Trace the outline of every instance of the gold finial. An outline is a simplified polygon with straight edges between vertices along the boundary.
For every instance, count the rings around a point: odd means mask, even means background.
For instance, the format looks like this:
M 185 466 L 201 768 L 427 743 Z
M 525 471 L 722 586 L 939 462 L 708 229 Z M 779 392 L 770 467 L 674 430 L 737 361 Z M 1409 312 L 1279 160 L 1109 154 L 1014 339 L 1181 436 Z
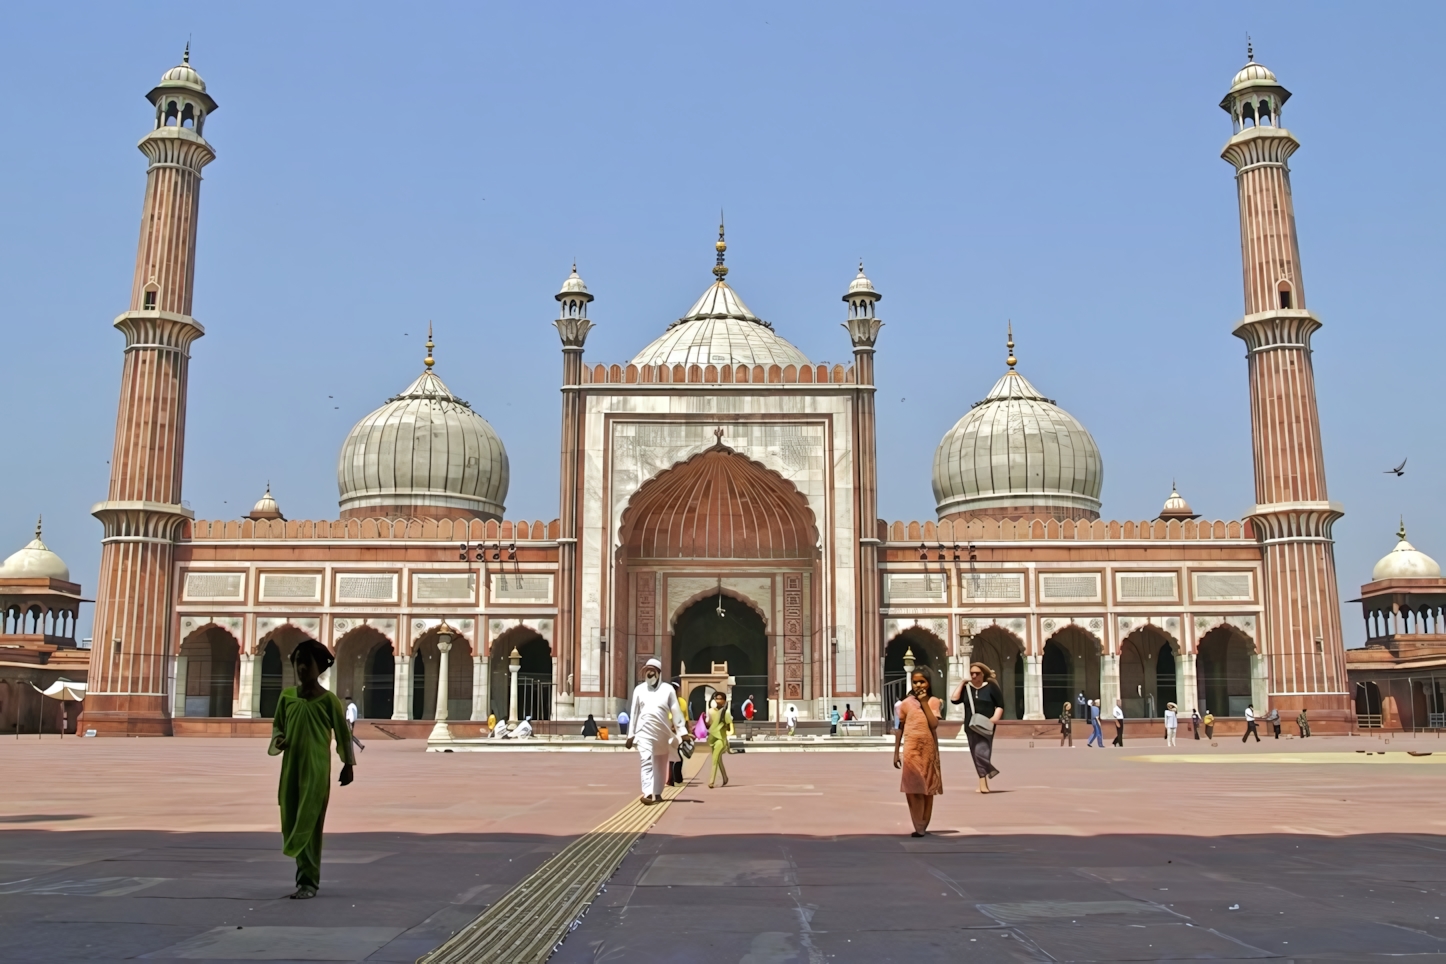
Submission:
M 1008 337 L 1007 342 L 1008 356 L 1006 360 L 1008 366 L 1011 371 L 1015 368 L 1017 361 L 1014 351 L 1015 344 L 1012 335 L 1012 320 L 1008 322 Z
M 43 516 L 38 514 L 37 519 L 37 523 L 35 531 L 35 536 L 36 540 L 41 540 L 42 534 L 42 528 Z
M 189 60 L 190 38 L 188 37 L 183 54 L 183 64 L 189 65 Z
M 1404 525 L 1404 518 L 1402 514 L 1400 521 L 1400 525 L 1397 534 L 1400 541 L 1406 541 L 1406 529 Z M 37 539 L 38 537 L 39 530 L 37 526 Z
M 723 213 L 720 208 L 720 217 L 719 236 L 715 246 L 717 258 L 713 272 L 718 281 L 722 282 L 728 272 L 727 268 L 724 263 L 727 247 L 725 238 Z
M 1247 56 L 1248 62 L 1254 62 L 1253 43 L 1251 36 L 1247 33 Z
M 435 361 L 433 354 L 434 345 L 432 333 L 432 324 L 429 319 L 428 334 L 428 338 L 425 346 L 427 353 L 424 362 L 427 371 L 430 372 L 434 365 Z

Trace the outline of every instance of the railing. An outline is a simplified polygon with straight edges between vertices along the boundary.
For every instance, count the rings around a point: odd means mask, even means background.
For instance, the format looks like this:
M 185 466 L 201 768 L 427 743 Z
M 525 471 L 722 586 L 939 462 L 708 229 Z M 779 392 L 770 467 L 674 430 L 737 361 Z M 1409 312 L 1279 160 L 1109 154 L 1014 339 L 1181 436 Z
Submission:
M 1357 714 L 1358 727 L 1363 729 L 1374 728 L 1382 728 L 1382 714 L 1377 713 L 1375 714 Z
M 518 684 L 518 713 L 521 718 L 530 718 L 535 721 L 552 719 L 553 695 L 554 684 L 552 678 L 531 678 L 519 675 Z

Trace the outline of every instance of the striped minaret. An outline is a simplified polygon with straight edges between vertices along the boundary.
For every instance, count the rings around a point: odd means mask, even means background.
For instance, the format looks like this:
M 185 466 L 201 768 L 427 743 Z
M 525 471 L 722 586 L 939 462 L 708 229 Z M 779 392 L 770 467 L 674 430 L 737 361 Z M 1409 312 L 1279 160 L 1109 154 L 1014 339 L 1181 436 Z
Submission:
M 1221 105 L 1233 117 L 1234 133 L 1221 155 L 1236 168 L 1244 278 L 1245 313 L 1233 332 L 1247 344 L 1254 458 L 1256 503 L 1250 515 L 1264 552 L 1265 623 L 1261 636 L 1272 705 L 1289 714 L 1304 706 L 1322 719 L 1347 718 L 1349 707 L 1331 526 L 1343 515 L 1339 505 L 1328 500 L 1310 342 L 1321 323 L 1306 307 L 1287 160 L 1300 145 L 1281 124 L 1280 111 L 1290 94 L 1269 70 L 1254 61 L 1252 49 Z
M 866 719 L 883 719 L 882 691 L 883 679 L 878 673 L 882 664 L 881 580 L 878 565 L 879 554 L 877 493 L 874 364 L 875 344 L 883 322 L 876 317 L 876 306 L 882 297 L 865 274 L 861 259 L 858 272 L 842 299 L 847 305 L 848 319 L 843 324 L 850 336 L 855 356 L 855 459 L 856 523 L 858 535 L 857 565 L 856 660 Z M 830 665 L 835 677 L 830 683 L 830 693 L 838 684 L 838 670 Z
M 217 106 L 189 61 L 189 44 L 181 65 L 168 70 L 147 97 L 155 107 L 155 126 L 138 144 L 149 165 L 130 308 L 113 322 L 126 338 L 108 499 L 92 508 L 104 531 L 84 725 L 103 734 L 169 734 L 169 668 L 173 663 L 171 574 L 175 539 L 191 513 L 180 504 L 189 347 L 204 331 L 191 315 L 199 192 L 202 168 L 216 156 L 201 134 L 207 117 Z

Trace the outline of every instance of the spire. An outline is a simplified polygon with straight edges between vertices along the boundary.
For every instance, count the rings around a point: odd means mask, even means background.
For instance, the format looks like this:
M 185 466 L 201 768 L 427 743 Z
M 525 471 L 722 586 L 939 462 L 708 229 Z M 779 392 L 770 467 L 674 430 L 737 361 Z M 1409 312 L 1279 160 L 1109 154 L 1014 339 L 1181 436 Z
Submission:
M 35 538 L 37 541 L 42 539 L 42 526 L 43 516 L 38 514 L 37 519 L 37 523 L 35 529 Z
M 1399 540 L 1404 541 L 1406 540 L 1406 529 L 1404 525 L 1404 518 L 1402 514 L 1400 518 L 1400 523 L 1397 534 Z M 39 536 L 39 530 L 37 526 L 37 539 Z
M 434 344 L 432 333 L 432 323 L 429 319 L 428 334 L 428 338 L 425 346 L 427 354 L 424 360 L 424 364 L 428 373 L 432 370 L 435 361 L 433 355 Z
M 1248 62 L 1254 62 L 1253 43 L 1251 36 L 1247 33 L 1247 58 Z
M 716 263 L 713 272 L 719 283 L 723 281 L 728 272 L 725 262 L 725 253 L 727 249 L 725 238 L 723 213 L 720 208 L 720 216 L 719 237 L 715 245 L 716 253 Z
M 1012 334 L 1012 319 L 1008 323 L 1008 335 L 1007 342 L 1008 356 L 1006 360 L 1009 369 L 1013 371 L 1018 362 L 1014 352 L 1015 343 Z
M 183 64 L 189 65 L 190 38 L 188 37 L 183 54 Z

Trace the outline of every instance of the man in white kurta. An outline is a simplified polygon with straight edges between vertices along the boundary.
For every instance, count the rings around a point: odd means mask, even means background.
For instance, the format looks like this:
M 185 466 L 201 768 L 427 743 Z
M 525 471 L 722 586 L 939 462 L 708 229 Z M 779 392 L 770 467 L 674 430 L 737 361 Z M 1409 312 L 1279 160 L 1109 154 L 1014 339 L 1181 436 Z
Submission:
M 685 718 L 673 687 L 661 681 L 661 663 L 656 659 L 649 659 L 644 666 L 645 680 L 635 688 L 629 710 L 630 724 L 627 746 L 631 749 L 636 743 L 640 760 L 642 802 L 649 804 L 660 802 L 667 775 L 672 748 L 686 737 Z

